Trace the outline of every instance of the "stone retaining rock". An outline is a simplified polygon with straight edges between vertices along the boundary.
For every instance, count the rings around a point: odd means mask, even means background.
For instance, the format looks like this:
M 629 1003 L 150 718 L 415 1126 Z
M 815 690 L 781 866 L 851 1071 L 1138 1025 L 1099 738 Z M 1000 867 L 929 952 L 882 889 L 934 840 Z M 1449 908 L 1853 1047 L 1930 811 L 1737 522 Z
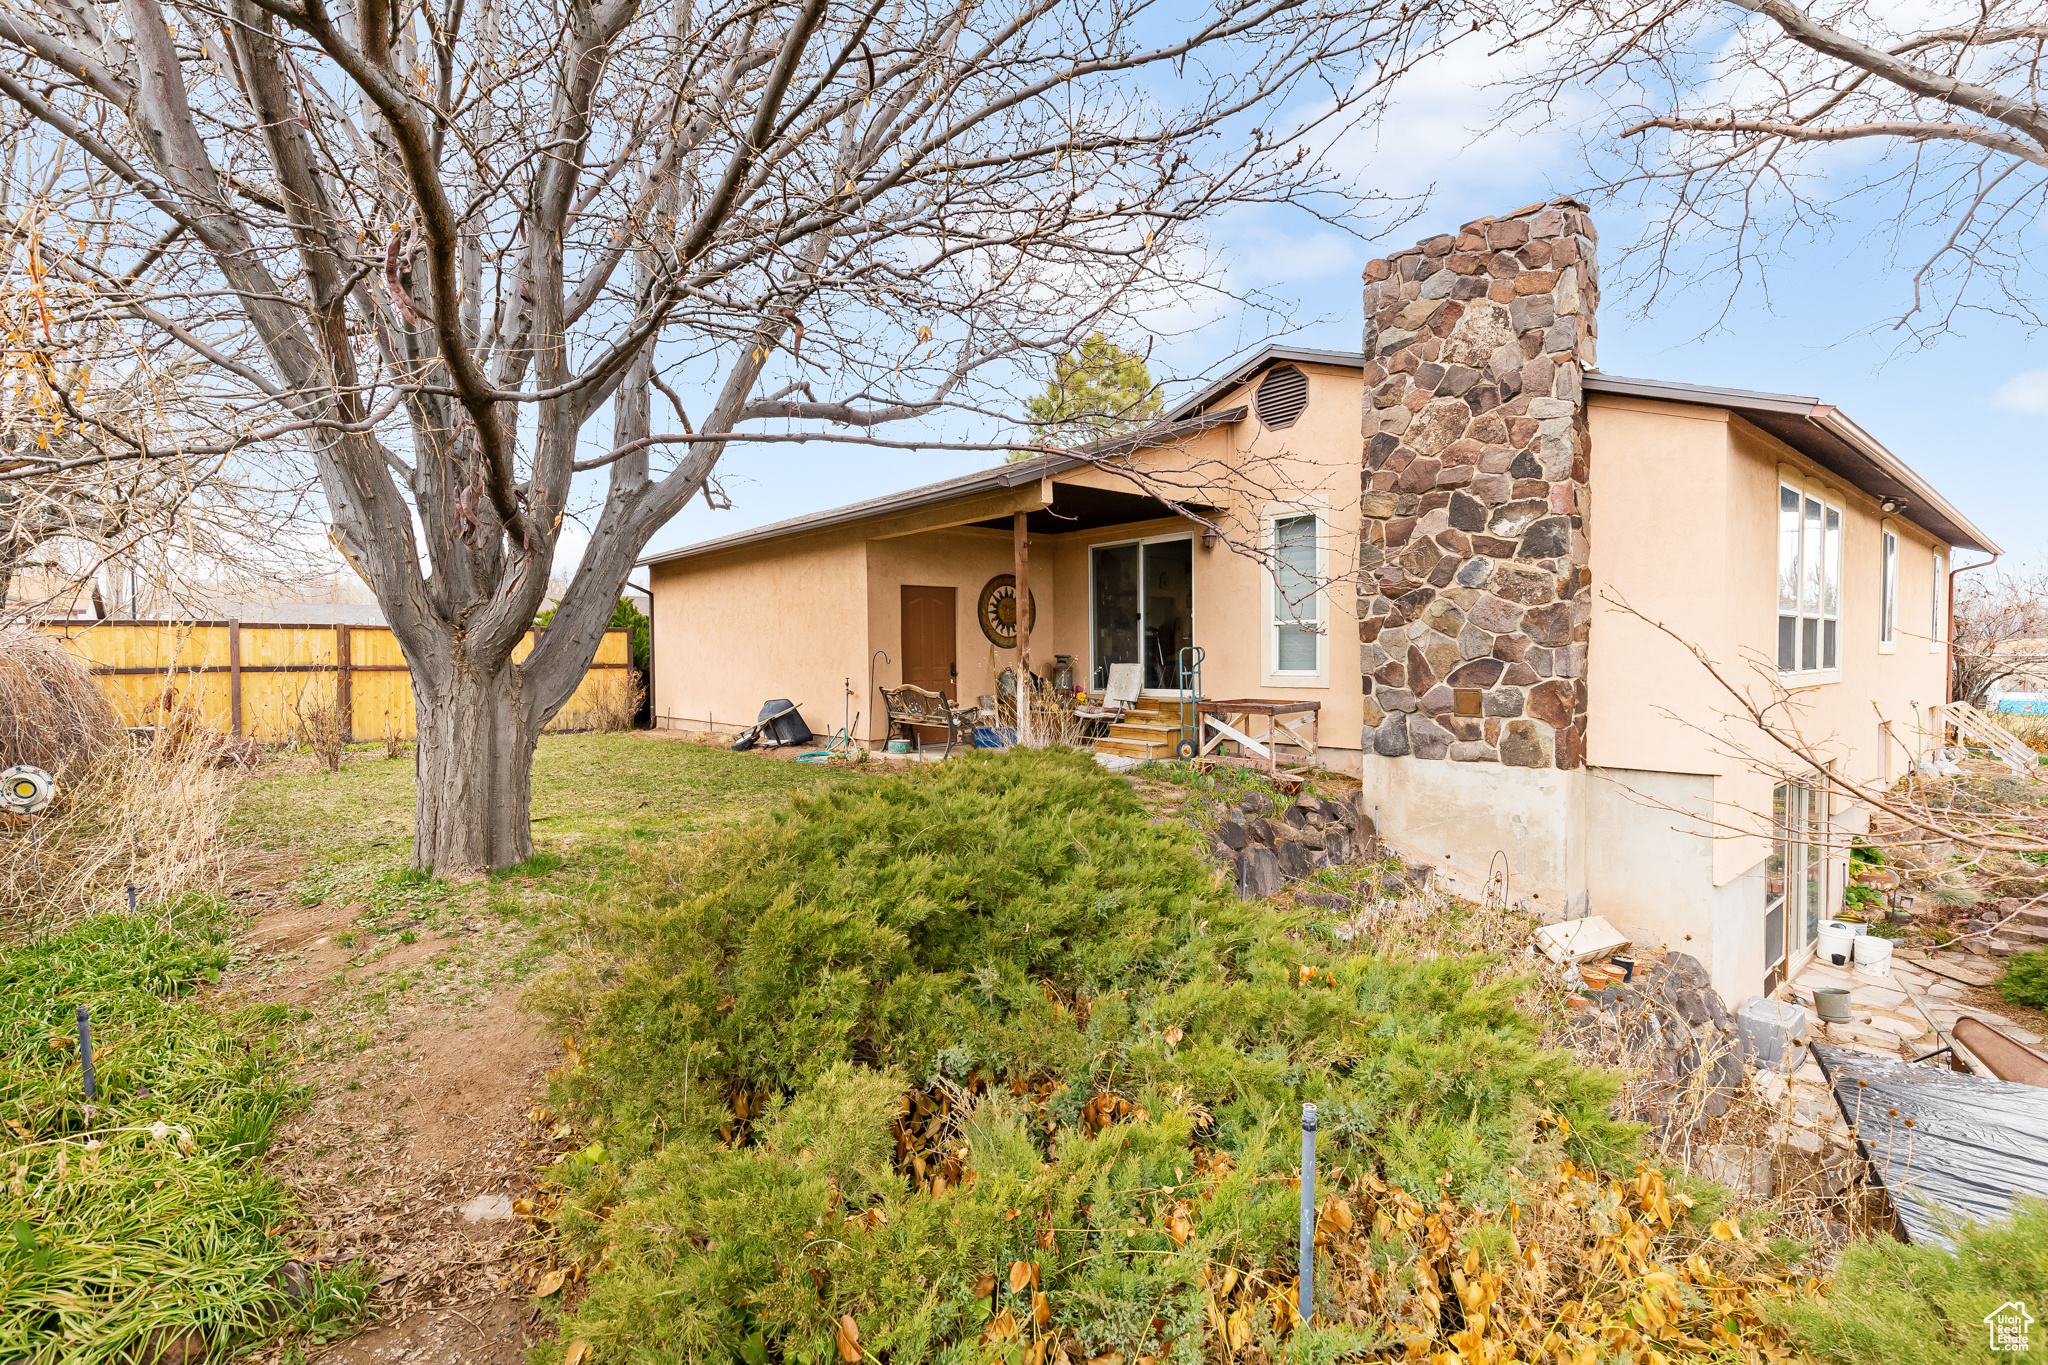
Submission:
M 1307 793 L 1282 809 L 1266 793 L 1256 792 L 1233 805 L 1222 807 L 1212 831 L 1209 856 L 1228 872 L 1247 898 L 1263 898 L 1317 870 L 1353 863 L 1373 847 L 1374 822 L 1360 800 L 1337 801 Z
M 1743 1065 L 1731 1018 L 1701 962 L 1687 953 L 1671 952 L 1641 981 L 1586 993 L 1593 1006 L 1571 1025 L 1580 1042 L 1599 1048 L 1601 1033 L 1620 1033 L 1624 1052 L 1649 1059 L 1648 1085 L 1642 1088 L 1639 1111 L 1623 1116 L 1661 1126 L 1722 1116 L 1729 1098 L 1743 1085 Z

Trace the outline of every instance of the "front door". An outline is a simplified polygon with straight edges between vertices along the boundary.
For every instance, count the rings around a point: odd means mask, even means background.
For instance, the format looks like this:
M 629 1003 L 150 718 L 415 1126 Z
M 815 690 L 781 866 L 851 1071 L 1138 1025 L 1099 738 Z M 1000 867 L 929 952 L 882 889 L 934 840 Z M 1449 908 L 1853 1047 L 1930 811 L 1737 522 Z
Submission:
M 945 695 L 957 705 L 956 590 L 952 587 L 903 585 L 901 591 L 902 681 Z

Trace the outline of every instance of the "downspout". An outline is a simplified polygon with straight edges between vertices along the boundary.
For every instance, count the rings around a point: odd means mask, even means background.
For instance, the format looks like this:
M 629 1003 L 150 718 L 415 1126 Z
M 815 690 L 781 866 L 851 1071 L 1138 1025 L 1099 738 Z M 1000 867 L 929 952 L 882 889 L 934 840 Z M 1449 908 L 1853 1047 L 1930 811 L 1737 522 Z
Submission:
M 2000 553 L 1992 553 L 1990 558 L 1980 563 L 1959 567 L 1950 564 L 1947 588 L 1948 593 L 1947 612 L 1945 623 L 1948 639 L 1944 640 L 1946 671 L 1945 698 L 1950 701 L 1955 700 L 1953 679 L 1954 665 L 1955 577 L 1960 573 L 1984 568 L 1996 563 Z

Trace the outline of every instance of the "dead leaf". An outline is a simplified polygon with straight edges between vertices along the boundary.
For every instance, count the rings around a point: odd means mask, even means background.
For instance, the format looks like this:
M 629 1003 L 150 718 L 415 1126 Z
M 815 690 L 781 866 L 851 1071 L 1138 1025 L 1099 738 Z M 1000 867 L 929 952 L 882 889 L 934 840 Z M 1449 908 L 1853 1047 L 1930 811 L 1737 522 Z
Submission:
M 1014 1315 L 1008 1308 L 990 1320 L 981 1338 L 983 1342 L 1015 1340 L 1019 1333 L 1019 1327 Z
M 564 1365 L 580 1365 L 588 1356 L 590 1352 L 590 1345 L 587 1341 L 577 1340 L 570 1345 L 564 1359 Z
M 864 1358 L 859 1345 L 859 1332 L 854 1318 L 849 1314 L 840 1317 L 835 1333 L 835 1340 L 840 1357 L 848 1365 L 858 1365 Z
M 1247 1305 L 1230 1314 L 1226 1326 L 1226 1343 L 1232 1352 L 1242 1351 L 1250 1343 L 1253 1333 L 1250 1317 L 1252 1309 Z
M 1031 1283 L 1032 1269 L 1031 1263 L 1019 1260 L 1012 1263 L 1009 1270 L 1008 1280 L 1010 1292 L 1019 1293 Z
M 1047 1294 L 1041 1291 L 1034 1294 L 1033 1300 L 1032 1317 L 1037 1324 L 1042 1327 L 1048 1323 L 1050 1316 L 1049 1299 Z
M 977 1279 L 974 1288 L 974 1298 L 987 1298 L 992 1295 L 995 1285 L 995 1278 L 991 1275 L 983 1275 Z
M 535 1298 L 546 1298 L 560 1291 L 566 1279 L 564 1270 L 557 1269 L 548 1272 L 539 1280 L 535 1290 Z
M 1185 1037 L 1184 1031 L 1177 1027 L 1171 1027 L 1166 1031 L 1164 1036 L 1169 1045 L 1176 1045 Z

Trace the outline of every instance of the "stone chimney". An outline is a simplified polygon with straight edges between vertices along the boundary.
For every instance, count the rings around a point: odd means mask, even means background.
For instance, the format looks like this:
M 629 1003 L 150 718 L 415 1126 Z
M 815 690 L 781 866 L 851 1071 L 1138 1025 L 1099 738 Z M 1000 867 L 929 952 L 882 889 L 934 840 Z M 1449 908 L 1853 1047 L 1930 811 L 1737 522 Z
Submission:
M 1381 756 L 1575 770 L 1585 762 L 1587 645 L 1591 615 L 1587 514 L 1588 435 L 1581 390 L 1581 370 L 1594 364 L 1597 282 L 1594 229 L 1584 205 L 1563 198 L 1471 224 L 1369 265 L 1365 272 L 1365 404 L 1359 617 L 1366 724 L 1361 746 Z

